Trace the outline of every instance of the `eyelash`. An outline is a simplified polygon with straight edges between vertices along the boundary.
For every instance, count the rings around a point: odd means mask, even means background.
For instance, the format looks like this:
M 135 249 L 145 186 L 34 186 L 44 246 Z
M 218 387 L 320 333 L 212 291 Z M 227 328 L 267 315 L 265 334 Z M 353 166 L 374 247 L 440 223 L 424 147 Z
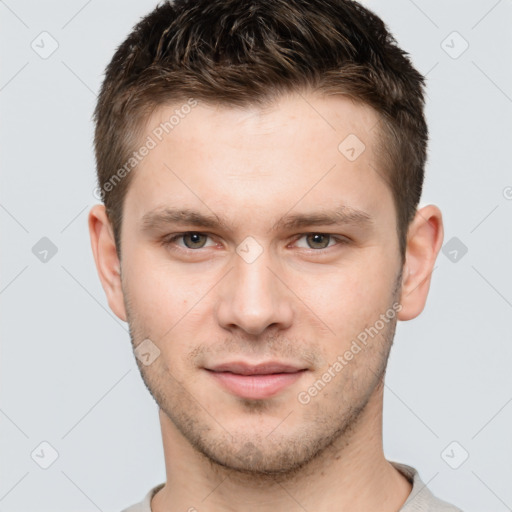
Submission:
M 299 240 L 310 235 L 322 235 L 330 237 L 329 241 L 334 240 L 338 243 L 320 249 L 306 248 L 300 248 L 312 254 L 316 253 L 320 255 L 329 249 L 338 245 L 345 245 L 350 243 L 350 241 L 347 237 L 341 236 L 336 236 L 330 233 L 316 232 L 310 232 L 306 233 L 302 233 L 294 239 L 292 243 L 295 243 Z M 211 239 L 212 237 L 206 233 L 195 231 L 189 231 L 185 232 L 182 232 L 163 239 L 162 245 L 169 249 L 178 239 L 182 238 L 186 235 L 195 234 L 207 236 Z M 201 250 L 213 246 L 204 247 L 193 249 L 185 247 L 175 246 L 174 245 L 173 250 L 186 252 L 190 253 L 197 252 Z

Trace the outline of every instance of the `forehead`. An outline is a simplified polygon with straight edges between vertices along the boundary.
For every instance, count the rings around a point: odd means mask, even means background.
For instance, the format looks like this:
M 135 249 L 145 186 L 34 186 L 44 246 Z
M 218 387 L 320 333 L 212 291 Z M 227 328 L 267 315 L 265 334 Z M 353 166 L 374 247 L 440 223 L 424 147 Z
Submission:
M 252 105 L 242 107 L 208 103 L 191 98 L 166 106 L 160 106 L 146 122 L 145 135 L 151 135 L 157 143 L 175 140 L 181 136 L 186 137 L 190 144 L 198 143 L 203 144 L 213 137 L 231 145 L 243 144 L 245 153 L 261 141 L 266 147 L 274 141 L 274 146 L 282 147 L 280 143 L 284 140 L 291 144 L 295 140 L 300 143 L 302 137 L 322 139 L 326 146 L 337 148 L 339 141 L 349 134 L 357 135 L 370 149 L 378 134 L 379 116 L 373 108 L 342 95 L 327 96 L 310 93 L 290 93 L 268 101 L 264 106 Z M 252 144 L 246 144 L 249 137 Z
M 263 217 L 265 212 L 276 216 L 279 209 L 286 210 L 302 207 L 310 210 L 314 206 L 338 207 L 344 205 L 377 214 L 379 208 L 393 207 L 391 193 L 382 179 L 377 151 L 379 116 L 373 109 L 342 96 L 323 97 L 311 94 L 289 94 L 263 107 L 230 107 L 189 100 L 158 108 L 147 122 L 142 141 L 151 141 L 152 148 L 136 167 L 124 204 L 140 219 L 150 208 L 180 205 L 186 208 L 205 207 L 217 214 L 216 207 L 226 216 L 241 217 L 239 212 L 254 209 L 253 219 Z

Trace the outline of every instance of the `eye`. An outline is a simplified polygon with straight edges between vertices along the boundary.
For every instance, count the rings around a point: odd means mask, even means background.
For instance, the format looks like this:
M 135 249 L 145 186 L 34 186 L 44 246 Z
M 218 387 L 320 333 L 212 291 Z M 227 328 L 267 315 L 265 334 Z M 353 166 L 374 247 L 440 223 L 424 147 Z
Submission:
M 195 232 L 187 232 L 178 234 L 166 239 L 165 244 L 168 245 L 174 244 L 178 245 L 178 247 L 186 249 L 200 249 L 208 246 L 206 245 L 209 236 L 203 233 Z M 181 239 L 183 244 L 176 243 Z M 214 245 L 212 242 L 209 246 Z
M 325 249 L 337 243 L 346 243 L 347 241 L 343 239 L 334 237 L 333 235 L 322 233 L 308 233 L 310 234 L 305 234 L 298 239 L 297 239 L 296 243 L 298 247 L 310 249 Z M 306 245 L 298 243 L 302 240 L 305 240 Z

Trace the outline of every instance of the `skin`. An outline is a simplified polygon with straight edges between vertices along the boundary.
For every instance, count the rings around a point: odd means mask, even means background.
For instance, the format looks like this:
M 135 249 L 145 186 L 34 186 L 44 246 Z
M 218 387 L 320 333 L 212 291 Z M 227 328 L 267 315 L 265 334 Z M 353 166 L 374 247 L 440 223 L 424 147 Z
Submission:
M 409 228 L 405 264 L 400 257 L 392 193 L 379 174 L 379 158 L 373 151 L 376 143 L 378 115 L 370 108 L 341 97 L 322 97 L 312 93 L 285 96 L 264 108 L 235 108 L 199 103 L 137 166 L 125 200 L 121 242 L 121 262 L 117 255 L 111 226 L 102 205 L 93 206 L 88 220 L 98 272 L 112 311 L 129 323 L 134 348 L 148 337 L 161 353 L 148 367 L 138 362 L 145 382 L 158 404 L 168 481 L 152 500 L 152 511 L 228 511 L 305 510 L 398 511 L 411 492 L 411 484 L 385 459 L 382 444 L 383 379 L 397 321 L 415 318 L 424 308 L 433 267 L 443 239 L 442 214 L 433 204 L 420 208 Z M 255 363 L 272 360 L 284 361 L 306 369 L 295 382 L 268 399 L 245 399 L 223 389 L 205 368 L 233 360 Z M 402 308 L 306 405 L 298 400 L 298 394 L 310 388 L 361 333 L 395 305 Z M 330 212 L 340 207 L 364 212 L 370 221 L 295 225 L 277 222 L 293 215 Z M 197 223 L 155 222 L 155 214 L 168 207 L 191 210 L 223 219 L 223 225 L 206 227 Z M 355 161 L 349 161 L 337 148 L 349 133 L 356 135 L 367 147 Z M 176 105 L 159 108 L 147 124 L 147 134 L 173 113 Z M 236 252 L 252 236 L 250 251 L 262 251 L 251 263 Z M 188 232 L 200 233 L 167 243 L 171 236 Z

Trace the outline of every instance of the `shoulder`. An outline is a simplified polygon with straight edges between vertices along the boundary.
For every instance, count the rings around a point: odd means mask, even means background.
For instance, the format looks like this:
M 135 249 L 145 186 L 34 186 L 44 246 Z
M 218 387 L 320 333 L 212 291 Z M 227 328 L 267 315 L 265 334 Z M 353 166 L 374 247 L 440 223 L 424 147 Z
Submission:
M 462 510 L 449 503 L 437 498 L 422 481 L 416 469 L 407 465 L 393 461 L 389 461 L 392 465 L 406 477 L 412 484 L 412 489 L 411 493 L 402 507 L 399 512 L 462 512 Z
M 164 486 L 164 482 L 152 488 L 146 495 L 142 501 L 122 510 L 121 512 L 151 512 L 151 500 L 154 495 Z

